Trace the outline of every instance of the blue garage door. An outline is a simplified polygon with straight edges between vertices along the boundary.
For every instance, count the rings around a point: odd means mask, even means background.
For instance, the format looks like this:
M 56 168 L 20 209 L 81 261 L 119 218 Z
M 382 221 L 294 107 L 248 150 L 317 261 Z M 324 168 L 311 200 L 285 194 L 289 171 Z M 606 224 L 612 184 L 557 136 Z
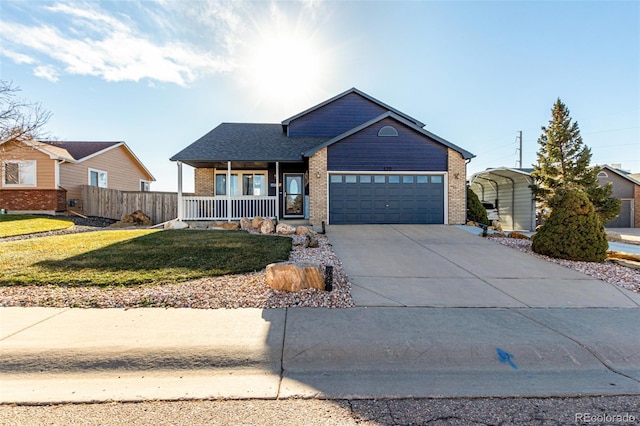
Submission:
M 329 184 L 329 223 L 334 224 L 444 224 L 444 175 L 410 175 L 342 174 L 331 174 Z

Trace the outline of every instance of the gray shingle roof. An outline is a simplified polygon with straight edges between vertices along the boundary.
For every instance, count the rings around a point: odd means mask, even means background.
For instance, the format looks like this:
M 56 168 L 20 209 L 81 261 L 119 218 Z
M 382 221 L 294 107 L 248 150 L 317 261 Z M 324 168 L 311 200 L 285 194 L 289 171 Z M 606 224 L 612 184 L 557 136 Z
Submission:
M 115 145 L 124 144 L 120 141 L 99 142 L 81 141 L 46 141 L 39 141 L 39 142 L 64 149 L 76 160 L 80 160 L 84 158 L 102 151 Z
M 172 157 L 171 161 L 181 161 L 186 163 L 230 161 L 275 161 L 290 162 L 303 161 L 303 152 L 325 142 L 328 138 L 306 137 L 287 137 L 280 124 L 223 123 Z

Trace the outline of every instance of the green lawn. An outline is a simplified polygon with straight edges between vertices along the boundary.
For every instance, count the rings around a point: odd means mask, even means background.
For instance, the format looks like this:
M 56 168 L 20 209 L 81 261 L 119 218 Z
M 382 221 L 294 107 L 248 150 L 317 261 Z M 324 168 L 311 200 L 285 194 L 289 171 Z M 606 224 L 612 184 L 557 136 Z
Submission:
M 264 268 L 269 263 L 287 260 L 292 247 L 292 239 L 285 237 L 249 234 L 244 232 L 225 231 L 168 230 L 164 231 L 146 230 L 116 230 L 71 234 L 0 243 L 0 285 L 37 285 L 41 284 L 109 286 L 155 283 L 173 283 L 205 277 L 256 271 Z
M 0 215 L 0 238 L 36 233 L 59 230 L 68 228 L 74 225 L 73 222 L 65 220 L 38 216 L 24 215 Z

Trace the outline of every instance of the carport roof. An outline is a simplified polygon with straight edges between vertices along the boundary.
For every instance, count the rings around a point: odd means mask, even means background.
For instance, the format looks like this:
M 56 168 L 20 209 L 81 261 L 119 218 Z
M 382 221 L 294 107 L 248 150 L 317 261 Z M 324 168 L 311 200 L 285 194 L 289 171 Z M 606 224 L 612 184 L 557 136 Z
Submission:
M 471 184 L 473 184 L 475 179 L 480 178 L 485 178 L 489 176 L 489 175 L 497 177 L 508 178 L 526 178 L 531 179 L 531 172 L 533 172 L 533 168 L 515 168 L 499 167 L 497 168 L 493 168 L 487 169 L 483 171 L 475 173 L 470 177 L 469 182 Z

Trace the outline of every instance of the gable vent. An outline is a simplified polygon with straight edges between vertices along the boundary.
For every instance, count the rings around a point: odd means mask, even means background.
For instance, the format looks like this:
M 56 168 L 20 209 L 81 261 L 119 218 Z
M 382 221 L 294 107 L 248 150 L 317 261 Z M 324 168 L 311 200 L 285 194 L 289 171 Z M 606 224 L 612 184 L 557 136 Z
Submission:
M 388 126 L 384 126 L 379 130 L 378 135 L 380 137 L 394 137 L 398 136 L 398 133 L 396 129 L 392 126 L 386 125 Z

